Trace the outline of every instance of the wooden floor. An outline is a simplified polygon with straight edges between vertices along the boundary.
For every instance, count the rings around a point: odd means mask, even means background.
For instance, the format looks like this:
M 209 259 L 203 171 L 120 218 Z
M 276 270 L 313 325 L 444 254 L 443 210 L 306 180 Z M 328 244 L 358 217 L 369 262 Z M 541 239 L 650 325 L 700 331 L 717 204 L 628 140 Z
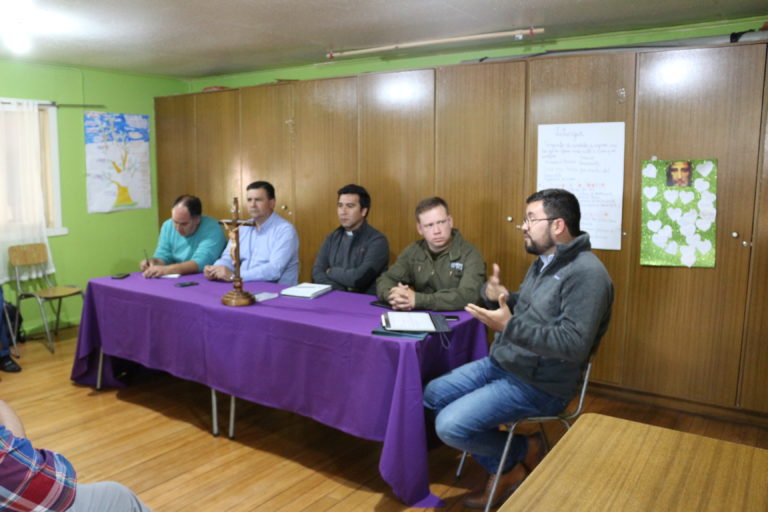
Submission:
M 52 356 L 38 340 L 21 344 L 23 372 L 15 374 L 0 373 L 0 397 L 13 406 L 24 422 L 29 437 L 38 446 L 64 453 L 76 467 L 81 481 L 115 480 L 130 486 L 155 512 L 208 510 L 227 511 L 400 511 L 411 510 L 396 499 L 378 474 L 379 443 L 359 439 L 294 414 L 238 401 L 236 440 L 210 435 L 210 393 L 206 387 L 163 375 L 146 376 L 126 389 L 98 391 L 71 383 L 69 377 L 76 341 L 76 330 L 63 331 Z M 699 416 L 590 396 L 586 406 L 587 410 L 768 449 L 768 429 L 706 419 Z M 460 481 L 453 476 L 458 458 L 456 451 L 443 446 L 430 453 L 431 491 L 446 500 L 445 511 L 462 511 L 461 496 L 484 480 L 485 475 L 471 462 Z M 220 423 L 226 428 L 227 404 L 222 396 L 220 405 Z M 559 438 L 556 425 L 550 432 L 550 438 Z

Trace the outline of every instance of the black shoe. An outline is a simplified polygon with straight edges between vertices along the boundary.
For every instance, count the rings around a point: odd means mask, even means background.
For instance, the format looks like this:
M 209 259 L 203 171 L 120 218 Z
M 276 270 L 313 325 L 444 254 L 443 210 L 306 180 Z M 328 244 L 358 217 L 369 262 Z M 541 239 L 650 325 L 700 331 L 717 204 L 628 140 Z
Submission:
M 0 371 L 8 372 L 13 373 L 19 372 L 23 369 L 11 358 L 10 354 L 1 358 L 0 359 Z

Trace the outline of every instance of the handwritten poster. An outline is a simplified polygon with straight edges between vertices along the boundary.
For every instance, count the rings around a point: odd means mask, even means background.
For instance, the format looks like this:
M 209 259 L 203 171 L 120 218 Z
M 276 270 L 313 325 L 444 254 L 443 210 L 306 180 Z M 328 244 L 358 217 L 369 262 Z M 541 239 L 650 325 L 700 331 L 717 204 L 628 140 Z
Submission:
M 624 155 L 624 141 L 625 125 L 621 122 L 606 123 L 591 123 L 538 125 L 538 168 L 537 189 L 558 188 L 569 190 L 578 198 L 581 209 L 581 230 L 589 233 L 592 247 L 596 249 L 621 250 L 621 234 L 623 195 Z

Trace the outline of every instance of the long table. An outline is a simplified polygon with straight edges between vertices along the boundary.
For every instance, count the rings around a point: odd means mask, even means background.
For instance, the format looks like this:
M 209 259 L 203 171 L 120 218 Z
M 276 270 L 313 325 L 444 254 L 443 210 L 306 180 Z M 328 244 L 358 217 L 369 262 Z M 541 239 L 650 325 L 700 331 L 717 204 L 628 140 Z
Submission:
M 232 284 L 206 281 L 202 275 L 184 276 L 180 281 L 195 281 L 197 286 L 177 287 L 178 279 L 144 279 L 138 272 L 120 281 L 107 277 L 90 280 L 87 287 L 72 376 L 73 381 L 91 386 L 96 384 L 100 348 L 103 353 L 103 386 L 120 386 L 113 369 L 117 357 L 135 362 L 252 402 L 301 414 L 355 436 L 383 443 L 378 471 L 397 496 L 408 505 L 422 507 L 442 506 L 443 502 L 429 491 L 426 429 L 422 405 L 422 387 L 425 382 L 457 366 L 488 354 L 484 326 L 462 311 L 450 334 L 419 340 L 373 335 L 384 309 L 370 305 L 373 296 L 334 291 L 313 300 L 283 296 L 246 307 L 226 307 L 219 301 Z M 243 284 L 249 292 L 277 292 L 285 286 L 256 282 Z
M 499 510 L 499 512 L 568 510 L 589 512 L 606 511 L 639 512 L 653 511 L 678 512 L 767 511 L 768 505 L 768 450 L 753 447 L 597 414 L 584 414 Z

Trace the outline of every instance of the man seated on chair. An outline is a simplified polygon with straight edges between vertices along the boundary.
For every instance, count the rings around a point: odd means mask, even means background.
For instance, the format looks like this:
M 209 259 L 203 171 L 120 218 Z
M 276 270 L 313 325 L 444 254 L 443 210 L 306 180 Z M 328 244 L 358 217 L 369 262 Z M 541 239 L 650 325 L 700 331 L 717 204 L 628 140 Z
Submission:
M 389 258 L 389 248 L 386 236 L 368 224 L 367 219 L 371 204 L 371 197 L 362 186 L 350 184 L 338 190 L 337 212 L 341 226 L 330 233 L 321 246 L 312 270 L 312 278 L 315 283 L 330 284 L 333 289 L 360 293 L 375 294 L 376 278 L 386 269 Z
M 453 311 L 463 309 L 468 303 L 479 302 L 479 288 L 485 278 L 485 263 L 479 250 L 463 238 L 457 229 L 453 228 L 452 219 L 447 203 L 440 197 L 432 197 L 420 201 L 416 208 L 416 229 L 423 239 L 408 245 L 398 257 L 396 263 L 378 278 L 376 288 L 378 298 L 389 303 L 392 309 L 406 311 L 421 309 L 440 311 Z
M 243 281 L 266 281 L 289 285 L 297 285 L 299 262 L 298 257 L 299 239 L 293 224 L 274 213 L 276 203 L 274 186 L 265 181 L 257 181 L 248 185 L 246 192 L 247 207 L 252 219 L 253 226 L 243 226 L 238 228 L 239 236 L 239 255 L 241 263 L 240 274 Z M 233 253 L 234 231 L 230 231 L 230 239 L 219 259 L 204 269 L 205 277 L 211 280 L 231 281 L 234 277 Z
M 4 308 L 4 298 L 2 287 L 0 285 L 0 308 L 3 308 L 0 312 L 0 371 L 9 372 L 21 372 L 21 367 L 12 359 L 10 349 L 11 339 L 10 332 L 11 326 L 7 324 Z
M 172 217 L 164 222 L 161 228 L 157 249 L 150 260 L 142 260 L 140 267 L 145 278 L 154 278 L 169 274 L 190 274 L 202 272 L 205 265 L 211 264 L 221 253 L 226 241 L 223 231 L 216 220 L 202 214 L 202 205 L 199 198 L 189 195 L 182 195 L 174 201 L 172 208 Z
M 580 209 L 576 196 L 564 190 L 547 188 L 527 198 L 526 216 L 522 227 L 526 252 L 539 256 L 530 267 L 517 293 L 510 294 L 500 281 L 498 264 L 493 266 L 493 274 L 481 291 L 489 310 L 470 304 L 465 309 L 497 333 L 488 357 L 464 365 L 430 382 L 424 392 L 425 407 L 435 415 L 435 431 L 446 444 L 470 453 L 491 476 L 486 487 L 468 495 L 463 503 L 470 508 L 483 508 L 487 501 L 507 437 L 497 426 L 527 417 L 554 415 L 562 412 L 578 391 L 582 370 L 608 326 L 613 298 L 613 284 L 604 266 L 592 252 L 588 234 L 580 232 Z M 541 459 L 544 448 L 541 436 L 528 437 L 515 435 L 492 506 L 496 506 L 509 496 Z
M 18 511 L 81 512 L 152 512 L 128 488 L 116 482 L 78 483 L 76 473 L 71 463 L 60 454 L 46 450 L 35 449 L 27 438 L 21 421 L 9 405 L 0 399 L 0 510 Z

